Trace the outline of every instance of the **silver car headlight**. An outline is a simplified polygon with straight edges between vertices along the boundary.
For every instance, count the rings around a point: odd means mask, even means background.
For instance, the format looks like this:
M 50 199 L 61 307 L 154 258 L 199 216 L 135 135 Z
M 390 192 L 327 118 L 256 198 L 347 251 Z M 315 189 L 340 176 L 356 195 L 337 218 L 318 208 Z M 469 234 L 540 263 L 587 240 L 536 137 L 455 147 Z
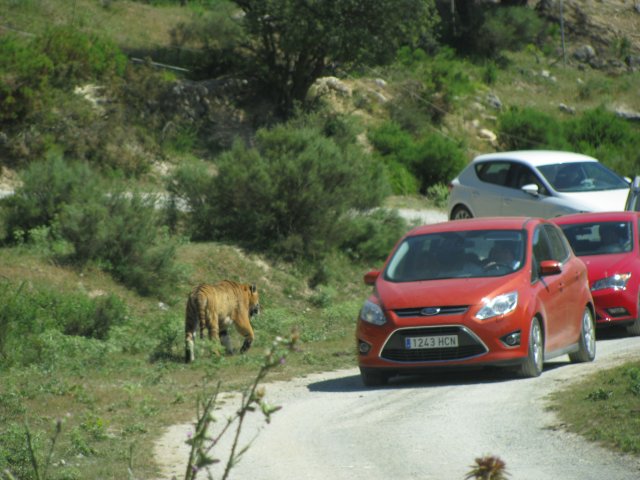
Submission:
M 382 310 L 380 306 L 366 299 L 360 312 L 360 318 L 364 321 L 371 324 L 376 325 L 382 325 L 386 323 L 386 319 Z
M 626 273 L 616 274 L 615 275 L 600 279 L 594 282 L 591 287 L 591 291 L 595 291 L 610 288 L 616 290 L 621 290 L 625 289 L 628 282 L 631 276 L 630 272 Z
M 518 297 L 517 291 L 503 294 L 484 300 L 484 306 L 480 309 L 476 315 L 476 319 L 483 320 L 501 315 L 505 315 L 513 311 L 517 307 Z

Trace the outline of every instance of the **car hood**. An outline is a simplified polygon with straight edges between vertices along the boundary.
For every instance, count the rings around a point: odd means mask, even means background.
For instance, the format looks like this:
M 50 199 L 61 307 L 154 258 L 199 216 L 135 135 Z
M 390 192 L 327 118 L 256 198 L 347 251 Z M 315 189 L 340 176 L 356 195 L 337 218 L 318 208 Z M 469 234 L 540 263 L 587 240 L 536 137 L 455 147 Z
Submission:
M 629 189 L 617 189 L 615 190 L 608 190 L 592 192 L 557 193 L 558 197 L 564 200 L 568 207 L 578 212 L 617 211 L 624 211 Z
M 589 282 L 592 283 L 592 282 L 615 274 L 628 272 L 632 270 L 631 261 L 632 263 L 632 257 L 630 253 L 617 253 L 613 254 L 594 255 L 586 256 L 581 256 L 580 259 L 587 265 Z
M 385 309 L 392 310 L 406 308 L 415 308 L 429 306 L 452 306 L 473 305 L 481 303 L 481 299 L 514 290 L 517 273 L 505 276 L 459 279 L 446 279 L 399 283 L 394 283 L 386 281 L 379 281 L 376 286 L 378 295 Z

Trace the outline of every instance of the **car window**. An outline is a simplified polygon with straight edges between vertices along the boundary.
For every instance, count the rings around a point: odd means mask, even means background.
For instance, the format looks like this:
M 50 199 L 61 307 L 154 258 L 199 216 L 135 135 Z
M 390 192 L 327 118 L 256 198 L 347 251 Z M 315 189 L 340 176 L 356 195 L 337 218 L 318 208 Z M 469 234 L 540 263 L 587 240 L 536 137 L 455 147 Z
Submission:
M 483 230 L 479 231 L 445 232 L 407 237 L 395 251 L 385 271 L 385 279 L 394 282 L 405 282 L 452 278 L 486 277 L 507 275 L 521 268 L 524 263 L 526 238 L 525 232 L 518 230 Z
M 566 261 L 570 254 L 570 248 L 561 231 L 553 225 L 544 225 L 544 229 L 547 234 L 551 251 L 551 259 L 561 262 Z
M 513 162 L 509 171 L 508 180 L 508 186 L 513 188 L 520 189 L 525 185 L 533 184 L 538 187 L 538 192 L 543 195 L 548 195 L 548 192 L 544 186 L 543 182 L 541 180 L 531 168 L 525 165 L 515 162 Z
M 581 256 L 628 252 L 633 249 L 633 238 L 634 236 L 631 222 L 591 222 L 587 223 L 562 225 L 562 229 L 576 255 Z
M 491 161 L 487 162 L 480 162 L 475 165 L 475 170 L 479 179 L 484 182 L 504 186 L 506 186 L 509 171 L 511 164 L 510 162 L 502 161 Z
M 544 165 L 537 168 L 556 191 L 563 192 L 576 192 L 606 190 L 629 188 L 628 183 L 620 176 L 598 162 L 570 162 L 572 163 Z
M 539 278 L 539 264 L 543 261 L 552 259 L 551 248 L 546 234 L 542 226 L 537 226 L 533 234 L 532 247 L 533 252 L 532 265 L 533 265 L 532 272 L 532 282 Z

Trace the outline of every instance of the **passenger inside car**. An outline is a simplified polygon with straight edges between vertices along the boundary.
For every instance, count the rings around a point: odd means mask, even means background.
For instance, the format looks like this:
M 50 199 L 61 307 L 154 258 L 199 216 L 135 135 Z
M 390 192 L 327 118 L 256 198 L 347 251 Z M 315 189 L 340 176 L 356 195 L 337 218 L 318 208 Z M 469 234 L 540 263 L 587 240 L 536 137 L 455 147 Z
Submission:
M 600 229 L 601 247 L 604 252 L 609 253 L 623 252 L 627 250 L 628 238 L 627 240 L 626 230 L 615 224 L 601 224 Z

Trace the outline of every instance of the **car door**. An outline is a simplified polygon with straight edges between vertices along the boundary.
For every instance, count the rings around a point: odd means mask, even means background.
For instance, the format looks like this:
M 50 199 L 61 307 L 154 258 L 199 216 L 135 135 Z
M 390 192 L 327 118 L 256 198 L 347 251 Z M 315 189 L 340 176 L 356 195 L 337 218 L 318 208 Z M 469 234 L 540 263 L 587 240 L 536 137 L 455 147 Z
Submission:
M 506 185 L 508 188 L 504 193 L 501 204 L 501 215 L 506 216 L 531 216 L 547 218 L 552 217 L 551 208 L 547 200 L 549 193 L 543 182 L 535 172 L 527 165 L 516 162 L 510 162 L 510 166 L 506 181 Z M 539 191 L 535 194 L 527 192 L 522 189 L 526 185 L 536 185 Z
M 510 189 L 506 185 L 507 180 L 510 167 L 510 162 L 502 160 L 492 160 L 477 163 L 474 167 L 476 175 L 479 181 L 477 188 L 473 188 L 471 192 L 471 202 L 474 207 L 474 212 L 476 216 L 497 216 L 501 215 L 502 205 L 503 199 Z
M 536 293 L 538 297 L 538 301 L 542 304 L 544 312 L 545 348 L 546 352 L 554 351 L 562 346 L 562 334 L 565 310 L 563 305 L 564 297 L 563 293 L 564 289 L 564 279 L 562 274 L 540 276 L 538 273 L 540 262 L 547 260 L 553 260 L 552 249 L 547 233 L 543 227 L 545 225 L 538 225 L 534 231 L 532 241 L 534 277 L 534 283 L 537 283 Z
M 561 282 L 559 286 L 562 299 L 561 308 L 562 320 L 558 326 L 558 333 L 561 345 L 566 345 L 573 342 L 580 334 L 582 316 L 584 308 L 582 292 L 584 291 L 586 279 L 584 267 L 578 259 L 571 254 L 570 245 L 559 228 L 554 225 L 548 224 L 543 226 L 550 244 L 552 258 L 562 264 L 562 271 L 559 275 Z

